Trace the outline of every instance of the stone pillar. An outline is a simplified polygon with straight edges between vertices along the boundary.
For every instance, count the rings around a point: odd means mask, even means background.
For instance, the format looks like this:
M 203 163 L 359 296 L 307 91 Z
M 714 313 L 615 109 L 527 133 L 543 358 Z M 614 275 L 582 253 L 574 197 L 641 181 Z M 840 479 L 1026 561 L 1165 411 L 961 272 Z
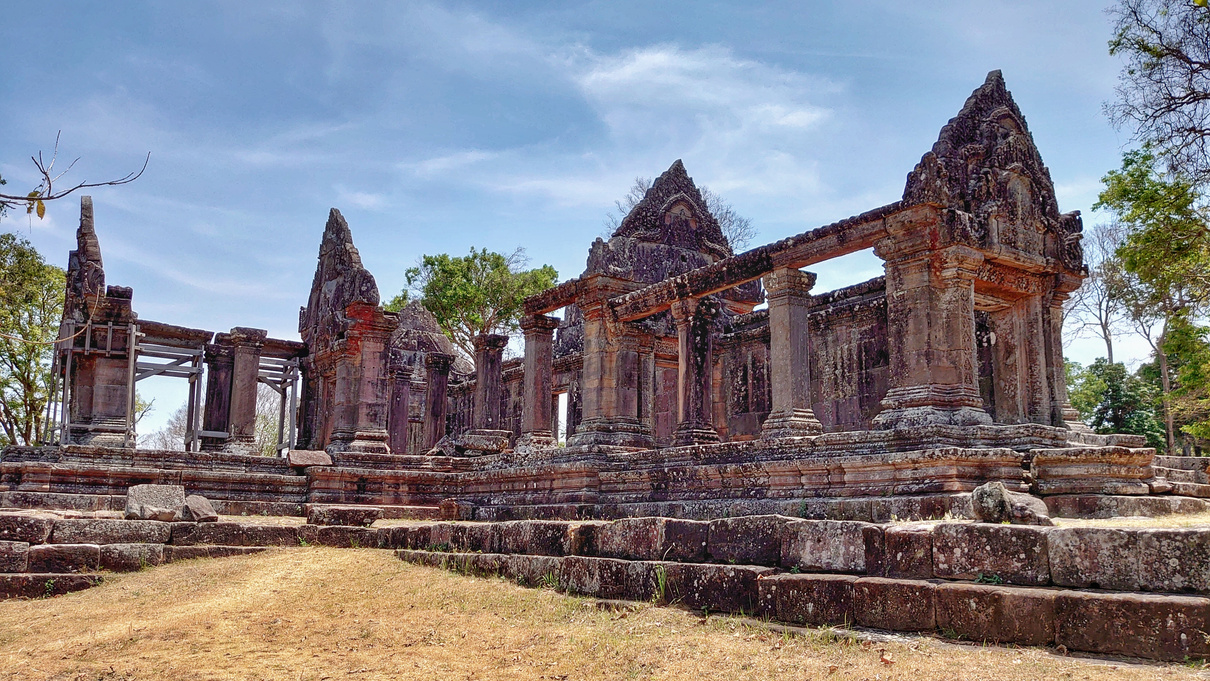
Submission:
M 227 450 L 250 451 L 255 447 L 256 401 L 261 353 L 268 331 L 247 327 L 234 327 L 229 334 L 233 355 L 228 426 Z
M 557 318 L 541 315 L 533 315 L 522 318 L 520 325 L 524 333 L 525 344 L 521 436 L 517 446 L 542 447 L 554 446 L 555 440 L 552 425 L 553 333 L 560 323 Z
M 474 338 L 476 373 L 472 419 L 472 428 L 477 431 L 502 431 L 501 409 L 502 405 L 502 353 L 508 342 L 508 336 L 496 334 L 480 334 Z
M 653 444 L 650 434 L 638 418 L 639 340 L 632 328 L 615 320 L 608 300 L 638 287 L 636 283 L 601 275 L 595 275 L 584 279 L 586 292 L 577 303 L 584 315 L 584 344 L 581 392 L 582 418 L 569 440 L 569 445 L 606 445 L 641 448 L 650 448 Z
M 234 349 L 230 341 L 229 334 L 221 333 L 216 336 L 215 342 L 209 344 L 205 347 L 204 356 L 207 383 L 201 429 L 205 431 L 227 433 L 230 413 L 232 376 L 234 361 Z M 222 449 L 227 440 L 226 436 L 208 436 L 200 438 L 203 451 L 214 451 Z
M 384 317 L 379 306 L 355 301 L 345 307 L 345 316 L 350 323 L 344 338 L 333 344 L 331 352 L 334 358 L 335 378 L 332 401 L 334 412 L 333 428 L 327 451 L 332 452 L 352 451 L 389 454 L 387 426 L 389 391 L 393 379 L 389 371 L 389 339 L 395 325 Z
M 444 353 L 429 353 L 425 356 L 426 376 L 426 400 L 424 416 L 424 432 L 423 447 L 425 452 L 431 450 L 446 433 L 446 417 L 448 376 L 454 357 Z
M 1051 416 L 1051 425 L 1068 428 L 1078 432 L 1091 432 L 1090 428 L 1081 420 L 1079 413 L 1071 404 L 1067 387 L 1062 344 L 1063 306 L 1069 295 L 1068 289 L 1060 288 L 1045 296 L 1043 302 L 1043 312 L 1046 331 L 1046 352 L 1049 377 Z M 1073 290 L 1080 285 L 1080 280 L 1060 275 L 1060 279 Z
M 681 446 L 719 442 L 719 437 L 713 426 L 712 413 L 713 322 L 719 311 L 718 303 L 711 297 L 678 300 L 670 308 L 678 331 L 678 422 L 673 441 L 675 446 Z
M 773 409 L 763 424 L 761 437 L 765 439 L 814 435 L 822 432 L 822 426 L 813 413 L 810 398 L 810 338 L 808 322 L 809 315 L 810 291 L 815 282 L 816 275 L 791 268 L 780 268 L 764 276 L 763 283 L 767 293 L 770 340 L 770 383 Z
M 979 393 L 974 322 L 974 278 L 984 256 L 966 245 L 936 246 L 956 241 L 963 225 L 951 225 L 946 221 L 959 219 L 930 206 L 904 212 L 887 221 L 889 236 L 876 243 L 875 253 L 885 261 L 888 329 L 890 356 L 889 389 L 881 403 L 882 410 L 872 421 L 876 429 L 905 429 L 937 424 L 970 425 L 991 423 Z
M 400 363 L 393 367 L 393 377 L 390 406 L 388 421 L 388 431 L 389 435 L 388 444 L 392 454 L 401 455 L 406 454 L 409 424 L 410 387 L 412 375 L 412 368 L 406 364 Z

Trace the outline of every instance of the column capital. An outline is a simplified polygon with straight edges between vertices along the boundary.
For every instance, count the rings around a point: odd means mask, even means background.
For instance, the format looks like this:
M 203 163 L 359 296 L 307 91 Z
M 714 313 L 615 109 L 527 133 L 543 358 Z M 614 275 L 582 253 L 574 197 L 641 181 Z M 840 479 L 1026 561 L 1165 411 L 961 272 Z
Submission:
M 478 352 L 481 351 L 502 350 L 507 346 L 509 339 L 508 335 L 496 334 L 479 334 L 473 338 L 474 349 Z
M 768 298 L 787 296 L 794 296 L 807 297 L 814 285 L 817 277 L 815 273 L 803 271 L 795 268 L 777 268 L 764 275 L 762 281 Z
M 717 317 L 720 311 L 720 306 L 716 298 L 711 295 L 698 298 L 684 298 L 674 301 L 670 307 L 670 312 L 678 325 L 688 322 L 691 318 L 696 317 L 709 320 Z
M 525 315 L 520 319 L 519 327 L 527 334 L 532 333 L 550 333 L 557 329 L 561 320 L 555 317 L 539 314 Z
M 443 353 L 431 352 L 426 354 L 425 359 L 425 367 L 440 373 L 448 373 L 455 359 L 453 355 Z

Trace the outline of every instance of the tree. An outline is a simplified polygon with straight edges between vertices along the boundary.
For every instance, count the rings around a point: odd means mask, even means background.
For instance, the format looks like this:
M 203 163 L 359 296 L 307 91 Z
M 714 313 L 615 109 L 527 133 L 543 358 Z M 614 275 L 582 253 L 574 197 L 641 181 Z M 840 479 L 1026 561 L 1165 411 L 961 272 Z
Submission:
M 264 384 L 258 384 L 257 391 L 254 436 L 255 440 L 254 452 L 264 456 L 275 456 L 277 452 L 280 396 L 276 391 Z M 151 449 L 182 451 L 186 449 L 185 438 L 189 431 L 187 403 L 180 405 L 169 417 L 164 427 L 140 439 L 140 443 Z M 197 407 L 200 411 L 204 406 L 200 402 Z
M 1074 292 L 1065 305 L 1065 321 L 1073 336 L 1078 338 L 1089 332 L 1102 339 L 1106 347 L 1106 357 L 1109 363 L 1114 363 L 1114 337 L 1123 330 L 1130 318 L 1120 294 L 1124 281 L 1123 263 L 1116 253 L 1124 239 L 1125 230 L 1118 222 L 1112 222 L 1095 226 L 1087 232 L 1084 242 L 1084 251 L 1089 273 L 1079 289 Z
M 743 251 L 756 236 L 756 229 L 752 227 L 750 219 L 739 215 L 734 209 L 731 204 L 708 188 L 703 186 L 699 190 L 708 211 L 714 216 L 733 251 L 737 253 Z M 608 213 L 605 220 L 606 238 L 618 229 L 622 221 L 643 198 L 654 182 L 651 178 L 637 177 L 623 198 L 615 201 L 615 210 Z
M 1173 384 L 1165 343 L 1175 322 L 1195 317 L 1210 299 L 1210 236 L 1201 195 L 1193 181 L 1180 175 L 1162 174 L 1156 169 L 1156 158 L 1147 150 L 1126 152 L 1122 168 L 1109 173 L 1102 179 L 1105 187 L 1093 209 L 1107 208 L 1115 212 L 1127 231 L 1125 239 L 1117 251 L 1123 274 L 1113 294 L 1123 305 L 1136 330 L 1151 346 L 1158 362 L 1162 388 L 1168 449 L 1175 445 L 1175 431 L 1171 400 Z
M 408 286 L 428 311 L 432 313 L 448 338 L 469 357 L 474 358 L 473 338 L 479 334 L 500 333 L 513 333 L 517 332 L 524 298 L 547 290 L 557 282 L 557 271 L 549 265 L 527 270 L 528 259 L 520 247 L 509 256 L 472 247 L 468 256 L 457 257 L 446 254 L 422 256 L 419 265 L 406 270 Z M 405 290 L 386 304 L 389 310 L 400 310 L 408 302 L 409 290 Z
M 1119 99 L 1105 107 L 1114 125 L 1133 127 L 1135 140 L 1149 145 L 1171 171 L 1187 176 L 1202 185 L 1210 178 L 1210 15 L 1203 0 L 1122 0 L 1108 11 L 1115 22 L 1113 37 L 1109 44 L 1110 53 L 1126 60 L 1116 90 Z
M 63 308 L 65 273 L 59 268 L 48 264 L 27 240 L 10 233 L 0 234 L 0 365 L 0 444 L 32 445 L 47 440 L 46 410 L 51 396 L 51 368 L 54 341 L 57 337 Z
M 75 163 L 79 161 L 78 157 L 69 164 L 67 168 L 56 174 L 55 165 L 59 148 L 59 134 L 57 134 L 53 151 L 49 162 L 45 161 L 42 152 L 30 157 L 40 178 L 39 184 L 31 191 L 23 195 L 0 193 L 0 218 L 4 217 L 9 209 L 21 204 L 25 205 L 27 215 L 36 213 L 40 220 L 45 216 L 45 202 L 60 199 L 81 189 L 128 184 L 138 179 L 146 169 L 150 158 L 149 151 L 144 163 L 138 172 L 132 172 L 121 178 L 99 182 L 82 181 L 63 189 L 55 189 L 55 183 L 74 167 Z M 7 181 L 0 177 L 0 185 L 7 185 Z
M 1164 430 L 1156 417 L 1153 407 L 1154 397 L 1146 383 L 1137 376 L 1130 375 L 1122 363 L 1110 363 L 1103 358 L 1098 358 L 1094 363 L 1085 369 L 1074 363 L 1069 363 L 1067 368 L 1072 403 L 1087 423 L 1099 434 L 1117 433 L 1143 435 L 1147 438 L 1148 446 L 1162 448 L 1164 444 Z

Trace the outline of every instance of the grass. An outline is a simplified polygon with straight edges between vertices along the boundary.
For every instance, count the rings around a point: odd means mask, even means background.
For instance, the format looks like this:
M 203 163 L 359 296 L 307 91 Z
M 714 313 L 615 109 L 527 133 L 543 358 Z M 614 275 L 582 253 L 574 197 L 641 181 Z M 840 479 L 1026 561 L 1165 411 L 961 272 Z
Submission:
M 387 551 L 316 548 L 298 548 L 223 559 L 187 561 L 108 578 L 101 587 L 48 600 L 0 602 L 0 679 L 600 679 L 956 679 L 1163 679 L 1204 678 L 1202 671 L 1179 665 L 1135 665 L 1064 658 L 1043 650 L 954 645 L 928 638 L 903 638 L 901 642 L 859 643 L 820 629 L 803 636 L 786 636 L 730 618 L 704 618 L 686 610 L 645 606 L 622 612 L 599 609 L 592 602 L 544 590 L 522 588 L 500 579 L 476 579 L 403 563 Z
M 1210 526 L 1210 511 L 1196 514 L 1180 514 L 1155 517 L 1130 516 L 1102 519 L 1076 519 L 1054 518 L 1057 525 L 1065 527 L 1123 527 L 1156 528 L 1203 527 Z

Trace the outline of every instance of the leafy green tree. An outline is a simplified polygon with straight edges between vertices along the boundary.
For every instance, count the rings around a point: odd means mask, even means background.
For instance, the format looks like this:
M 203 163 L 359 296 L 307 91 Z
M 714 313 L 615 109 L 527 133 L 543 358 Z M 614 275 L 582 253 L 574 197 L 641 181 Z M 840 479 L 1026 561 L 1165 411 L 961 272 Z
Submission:
M 1112 171 L 1103 178 L 1104 187 L 1093 209 L 1105 208 L 1115 212 L 1128 233 L 1117 251 L 1123 271 L 1115 283 L 1114 297 L 1122 302 L 1137 332 L 1149 342 L 1159 366 L 1167 445 L 1170 450 L 1175 444 L 1175 425 L 1171 399 L 1174 383 L 1167 351 L 1167 340 L 1174 325 L 1198 316 L 1210 300 L 1210 237 L 1203 200 L 1197 186 L 1184 176 L 1161 173 L 1157 168 L 1155 156 L 1146 150 L 1126 152 L 1121 169 Z
M 1109 12 L 1114 22 L 1114 33 L 1109 45 L 1110 53 L 1125 59 L 1117 88 L 1117 101 L 1106 105 L 1106 109 L 1115 125 L 1133 127 L 1135 140 L 1150 145 L 1170 170 L 1194 179 L 1201 185 L 1210 179 L 1210 25 L 1210 14 L 1204 0 L 1120 0 Z
M 473 247 L 468 255 L 460 257 L 444 254 L 423 256 L 418 266 L 406 270 L 408 286 L 427 310 L 433 314 L 441 328 L 456 346 L 470 357 L 474 357 L 473 338 L 479 334 L 496 333 L 513 333 L 517 331 L 524 299 L 547 289 L 556 284 L 558 273 L 548 265 L 533 269 L 524 269 L 528 262 L 523 249 L 518 249 L 508 256 Z M 409 290 L 405 290 L 386 304 L 386 309 L 397 311 L 409 301 Z
M 1068 366 L 1071 402 L 1084 419 L 1096 432 L 1104 434 L 1115 433 L 1142 435 L 1147 438 L 1148 445 L 1162 450 L 1165 443 L 1164 428 L 1156 416 L 1154 405 L 1157 397 L 1145 381 L 1129 373 L 1122 363 L 1109 363 L 1105 358 L 1099 358 L 1086 369 L 1072 362 Z
M 51 362 L 53 354 L 53 342 L 57 337 L 64 299 L 65 273 L 59 268 L 48 264 L 27 240 L 10 233 L 0 234 L 0 444 L 30 445 L 46 440 L 46 408 L 51 395 Z

